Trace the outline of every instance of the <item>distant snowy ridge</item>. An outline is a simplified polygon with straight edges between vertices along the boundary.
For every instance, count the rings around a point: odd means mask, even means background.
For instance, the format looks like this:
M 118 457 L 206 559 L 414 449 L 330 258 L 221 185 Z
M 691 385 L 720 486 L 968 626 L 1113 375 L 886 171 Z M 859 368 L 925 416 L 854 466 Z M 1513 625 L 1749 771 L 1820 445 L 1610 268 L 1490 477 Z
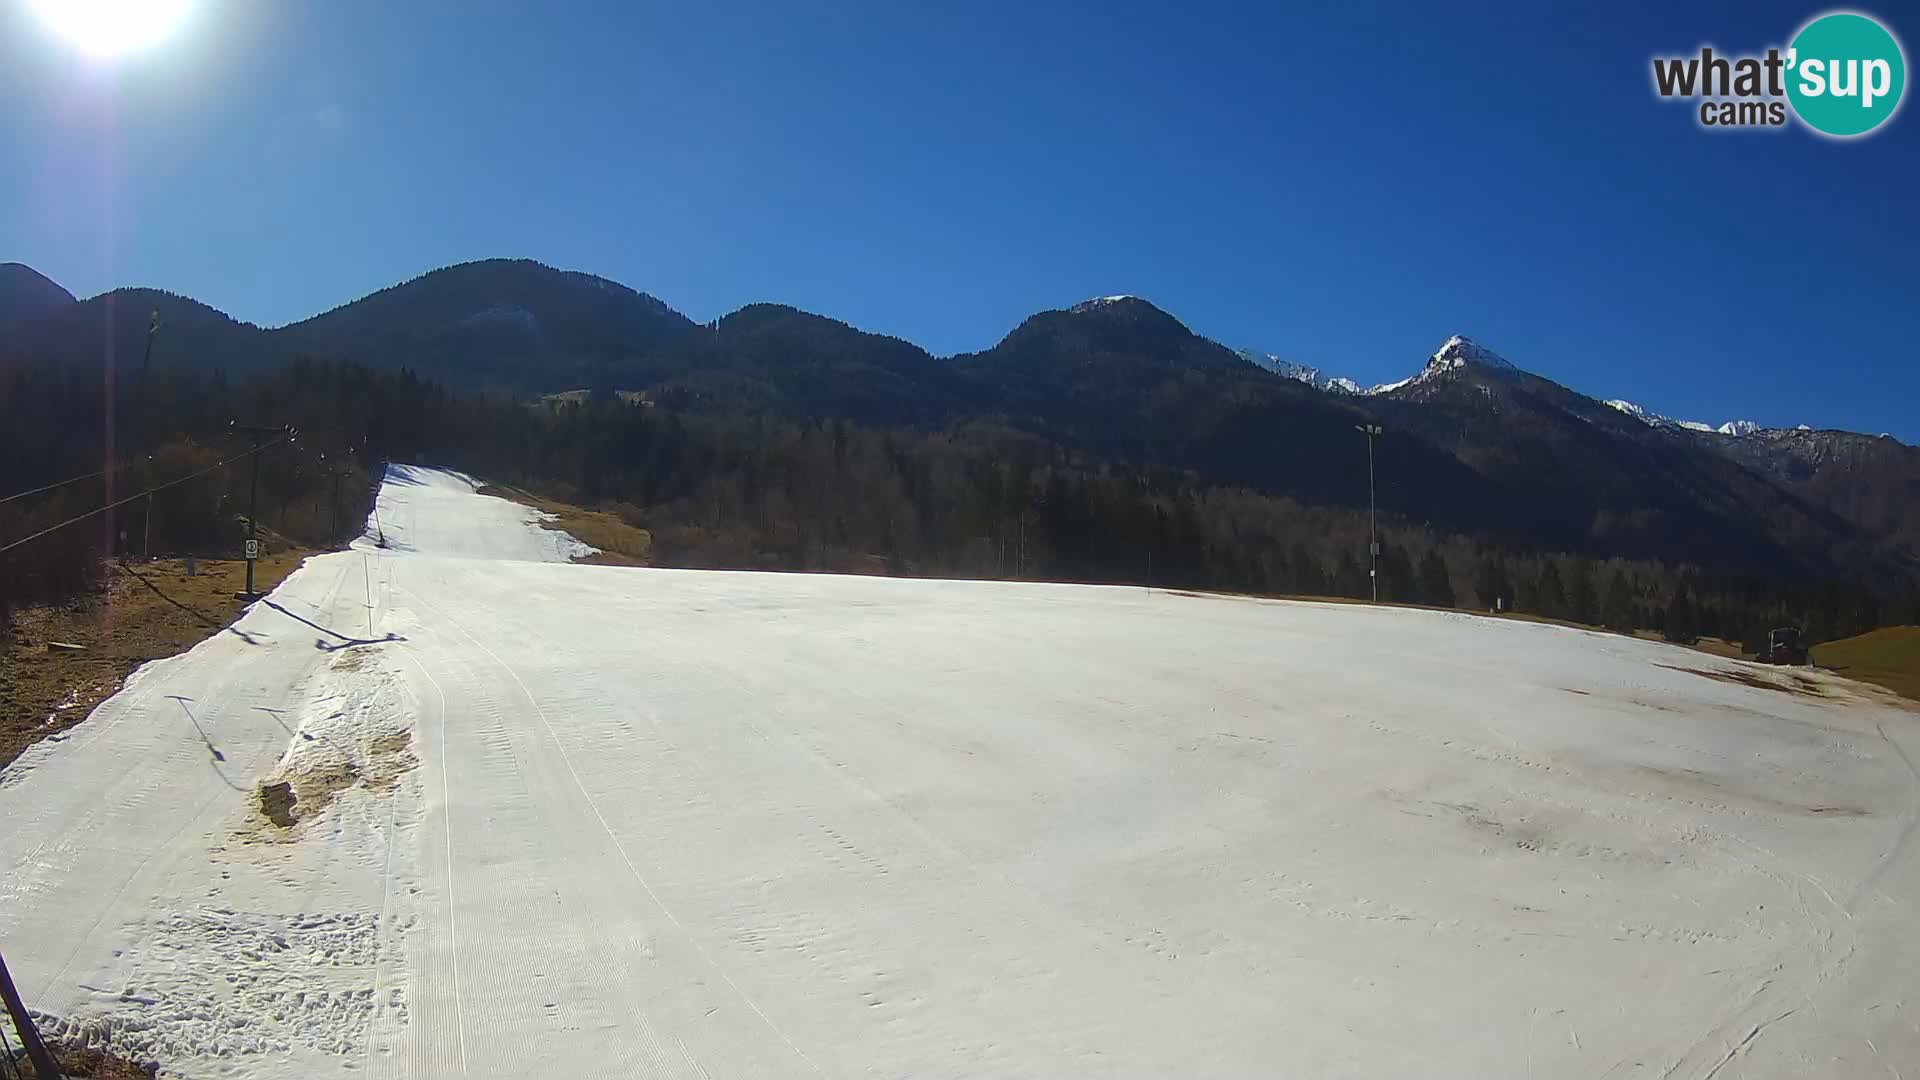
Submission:
M 1318 368 L 1249 349 L 1238 350 L 1238 354 L 1250 363 L 1281 376 L 1305 383 L 1330 392 L 1367 396 L 1387 393 L 1437 374 L 1472 365 L 1507 371 L 1519 371 L 1517 367 L 1499 355 L 1462 335 L 1453 335 L 1447 339 L 1429 359 L 1421 371 L 1407 378 L 1363 389 L 1351 379 L 1327 375 Z
M 1750 420 L 1731 420 L 1716 426 L 1702 422 L 1676 420 L 1654 412 L 1625 399 L 1609 399 L 1605 404 L 1650 426 L 1679 428 L 1692 431 L 1738 437 L 1750 435 L 1758 431 L 1766 430 L 1762 425 Z M 1801 425 L 1802 431 L 1807 429 L 1805 425 Z
M 1251 349 L 1242 349 L 1237 351 L 1239 355 L 1253 365 L 1281 376 L 1301 382 L 1329 392 L 1349 394 L 1358 394 L 1363 392 L 1355 382 L 1343 377 L 1328 376 L 1316 367 L 1287 360 L 1275 355 L 1263 354 Z
M 1525 370 L 1470 338 L 1458 334 L 1449 337 L 1431 356 L 1420 371 L 1404 379 L 1362 388 L 1351 379 L 1328 375 L 1319 368 L 1252 349 L 1240 349 L 1235 352 L 1247 362 L 1275 374 L 1333 393 L 1358 396 L 1380 396 L 1465 367 L 1478 367 L 1496 373 L 1520 374 Z M 1652 427 L 1739 438 L 1770 432 L 1792 431 L 1809 432 L 1816 430 L 1805 424 L 1776 429 L 1748 419 L 1736 419 L 1717 424 L 1672 418 L 1625 399 L 1609 399 L 1604 404 Z M 1900 442 L 1895 436 L 1884 432 L 1878 437 Z M 1085 306 L 1124 298 L 1108 298 L 1102 301 L 1088 301 Z

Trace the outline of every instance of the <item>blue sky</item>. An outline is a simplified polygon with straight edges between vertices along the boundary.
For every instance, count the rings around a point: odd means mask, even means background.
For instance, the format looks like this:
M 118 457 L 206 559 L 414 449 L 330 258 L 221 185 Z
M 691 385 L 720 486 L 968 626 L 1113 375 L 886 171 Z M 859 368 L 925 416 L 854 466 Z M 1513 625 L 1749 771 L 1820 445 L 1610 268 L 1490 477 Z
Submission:
M 1449 333 L 1467 333 L 1528 368 L 1600 397 L 1624 396 L 1677 417 L 1886 430 L 1920 443 L 1919 118 L 1910 107 L 1873 138 L 1838 144 L 1800 130 L 1711 134 L 1650 91 L 1650 55 L 1782 45 L 1819 5 L 1646 5 L 1432 4 L 776 5 L 347 0 L 302 5 L 200 0 L 183 31 L 153 50 L 109 66 L 81 62 L 14 0 L 0 1 L 0 258 L 28 262 L 83 296 L 128 283 L 165 286 L 262 325 L 284 324 L 451 261 L 517 255 L 620 279 L 702 320 L 758 299 L 787 302 L 949 353 L 989 346 L 1028 313 L 1111 292 L 1142 294 L 1221 342 L 1257 347 L 1368 382 L 1404 377 Z M 1912 42 L 1920 17 L 1881 11 Z

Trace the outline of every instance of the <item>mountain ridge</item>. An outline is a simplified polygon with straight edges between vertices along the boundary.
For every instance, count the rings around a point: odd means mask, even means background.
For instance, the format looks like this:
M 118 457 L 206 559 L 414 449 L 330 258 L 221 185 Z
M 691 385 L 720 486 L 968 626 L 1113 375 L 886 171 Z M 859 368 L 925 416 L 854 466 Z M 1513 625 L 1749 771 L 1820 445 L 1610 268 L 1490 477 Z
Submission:
M 755 303 L 699 325 L 658 299 L 604 278 L 524 260 L 483 260 L 433 271 L 285 327 L 262 330 L 187 298 L 156 290 L 118 290 L 0 326 L 0 356 L 90 365 L 137 356 L 151 310 L 162 316 L 154 363 L 258 372 L 299 355 L 411 371 L 458 389 L 500 390 L 525 400 L 573 390 L 626 391 L 677 409 L 937 430 L 986 420 L 1104 460 L 1193 472 L 1212 481 L 1324 505 L 1355 505 L 1369 488 L 1365 456 L 1354 451 L 1356 426 L 1384 425 L 1377 482 L 1382 506 L 1437 528 L 1542 548 L 1749 565 L 1920 567 L 1920 454 L 1890 438 L 1868 447 L 1857 434 L 1735 437 L 1656 422 L 1529 372 L 1469 336 L 1449 335 L 1411 377 L 1356 393 L 1306 366 L 1231 350 L 1139 296 L 1102 296 L 1027 316 L 988 349 L 941 358 L 909 342 L 784 305 Z

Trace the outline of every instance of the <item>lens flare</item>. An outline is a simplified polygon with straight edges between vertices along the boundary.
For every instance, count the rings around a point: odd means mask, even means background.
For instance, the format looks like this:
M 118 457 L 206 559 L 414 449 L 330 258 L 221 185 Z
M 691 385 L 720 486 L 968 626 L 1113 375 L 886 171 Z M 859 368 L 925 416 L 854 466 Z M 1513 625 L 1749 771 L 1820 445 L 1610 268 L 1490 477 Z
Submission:
M 189 12 L 192 0 L 28 0 L 28 5 L 47 27 L 85 54 L 102 59 L 124 56 L 158 44 L 178 28 Z

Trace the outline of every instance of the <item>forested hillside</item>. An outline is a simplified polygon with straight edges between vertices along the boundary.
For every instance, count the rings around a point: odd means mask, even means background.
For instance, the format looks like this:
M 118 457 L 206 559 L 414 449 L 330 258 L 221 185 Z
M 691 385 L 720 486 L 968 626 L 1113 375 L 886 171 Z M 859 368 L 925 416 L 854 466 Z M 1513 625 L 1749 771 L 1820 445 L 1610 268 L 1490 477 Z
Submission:
M 1124 464 L 995 420 L 967 421 L 937 431 L 827 419 L 720 415 L 610 397 L 532 406 L 505 397 L 455 393 L 407 373 L 378 372 L 356 365 L 302 361 L 246 380 L 187 370 L 156 373 L 140 408 L 123 395 L 110 417 L 102 382 L 54 365 L 14 366 L 0 374 L 0 489 L 10 493 L 90 472 L 107 460 L 131 463 L 123 472 L 0 505 L 0 546 L 116 499 L 210 469 L 201 476 L 0 554 L 0 605 L 64 601 L 83 594 L 103 556 L 194 552 L 231 555 L 238 547 L 249 473 L 245 440 L 228 432 L 228 422 L 290 424 L 297 434 L 261 455 L 261 525 L 305 544 L 333 543 L 358 530 L 369 501 L 369 478 L 384 460 L 444 463 L 611 511 L 652 533 L 658 565 L 1093 581 L 1296 595 L 1367 596 L 1365 514 L 1210 481 L 1190 470 Z M 1712 566 L 1514 548 L 1389 512 L 1382 517 L 1381 598 L 1392 601 L 1518 610 L 1617 627 L 1751 639 L 1771 625 L 1800 621 L 1819 639 L 1920 618 L 1920 591 L 1875 589 L 1865 581 L 1730 573 Z

